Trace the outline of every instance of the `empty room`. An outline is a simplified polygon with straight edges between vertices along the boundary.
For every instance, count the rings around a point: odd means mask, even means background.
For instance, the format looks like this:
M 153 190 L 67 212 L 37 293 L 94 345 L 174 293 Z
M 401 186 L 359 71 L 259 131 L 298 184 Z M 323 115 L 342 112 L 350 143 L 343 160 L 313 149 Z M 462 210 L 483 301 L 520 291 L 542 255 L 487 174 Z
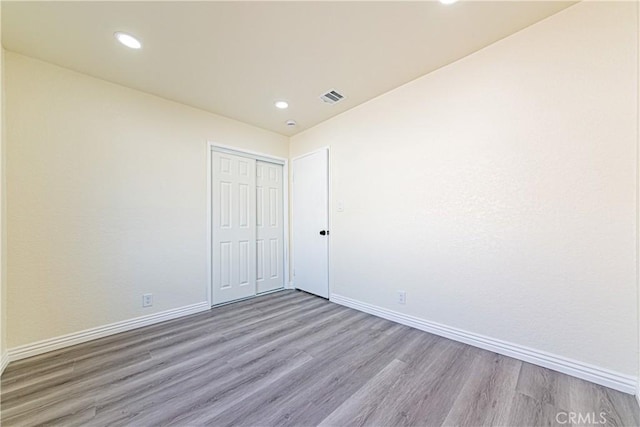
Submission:
M 636 1 L 11 1 L 1 0 L 0 107 L 0 423 L 4 426 L 509 426 L 640 426 L 640 3 Z

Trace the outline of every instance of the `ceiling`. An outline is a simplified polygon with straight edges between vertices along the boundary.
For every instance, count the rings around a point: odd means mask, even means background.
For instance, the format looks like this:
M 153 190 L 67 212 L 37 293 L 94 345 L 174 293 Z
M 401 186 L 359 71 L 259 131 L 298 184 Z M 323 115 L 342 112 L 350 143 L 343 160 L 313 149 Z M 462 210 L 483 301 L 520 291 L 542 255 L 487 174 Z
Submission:
M 447 6 L 436 2 L 240 2 L 186 2 L 182 1 L 104 2 L 66 2 L 2 1 L 2 42 L 6 49 L 37 58 L 100 78 L 232 118 L 286 135 L 292 135 L 416 78 L 463 57 L 561 10 L 574 3 L 554 1 L 462 2 Z M 132 50 L 120 45 L 113 36 L 114 31 L 125 31 L 137 36 L 143 43 L 143 49 Z M 318 97 L 330 89 L 337 89 L 347 98 L 335 105 L 324 104 Z M 282 98 L 290 103 L 288 110 L 277 110 L 273 104 Z M 293 129 L 284 124 L 290 118 L 299 123 Z

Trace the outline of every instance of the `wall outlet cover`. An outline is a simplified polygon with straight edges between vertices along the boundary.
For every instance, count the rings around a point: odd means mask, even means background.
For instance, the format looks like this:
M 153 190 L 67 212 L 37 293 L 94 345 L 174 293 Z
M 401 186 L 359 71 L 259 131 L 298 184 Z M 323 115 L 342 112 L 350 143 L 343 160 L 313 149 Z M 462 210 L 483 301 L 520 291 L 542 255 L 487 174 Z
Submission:
M 145 307 L 149 307 L 153 305 L 153 294 L 143 294 L 143 301 L 142 306 Z

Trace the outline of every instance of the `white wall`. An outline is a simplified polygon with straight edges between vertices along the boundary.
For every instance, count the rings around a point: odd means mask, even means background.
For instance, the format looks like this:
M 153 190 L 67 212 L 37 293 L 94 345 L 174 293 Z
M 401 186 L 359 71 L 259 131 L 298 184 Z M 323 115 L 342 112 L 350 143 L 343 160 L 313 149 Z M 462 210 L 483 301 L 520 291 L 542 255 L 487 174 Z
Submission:
M 13 53 L 5 52 L 7 140 L 8 317 L 8 344 L 10 348 L 122 320 L 206 301 L 207 276 L 206 227 L 207 140 L 284 157 L 288 155 L 288 138 L 244 124 Z M 154 307 L 141 308 L 142 293 L 154 293 Z
M 637 39 L 636 4 L 583 2 L 459 61 L 401 87 L 291 138 L 290 158 L 326 145 L 331 145 L 332 190 L 331 271 L 333 293 L 442 324 L 584 362 L 634 377 L 638 370 L 638 335 L 636 275 Z M 407 305 L 395 303 L 395 292 L 407 290 Z M 334 211 L 338 200 L 344 203 L 344 213 Z

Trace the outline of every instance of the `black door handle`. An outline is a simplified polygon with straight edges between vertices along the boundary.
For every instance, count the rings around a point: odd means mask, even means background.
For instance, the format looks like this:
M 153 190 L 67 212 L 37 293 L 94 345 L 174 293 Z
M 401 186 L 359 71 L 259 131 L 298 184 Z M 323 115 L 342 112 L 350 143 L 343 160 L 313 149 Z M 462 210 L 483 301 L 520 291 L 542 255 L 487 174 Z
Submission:
M 323 236 L 324 236 L 328 234 L 328 232 L 329 231 L 323 230 L 318 233 Z

